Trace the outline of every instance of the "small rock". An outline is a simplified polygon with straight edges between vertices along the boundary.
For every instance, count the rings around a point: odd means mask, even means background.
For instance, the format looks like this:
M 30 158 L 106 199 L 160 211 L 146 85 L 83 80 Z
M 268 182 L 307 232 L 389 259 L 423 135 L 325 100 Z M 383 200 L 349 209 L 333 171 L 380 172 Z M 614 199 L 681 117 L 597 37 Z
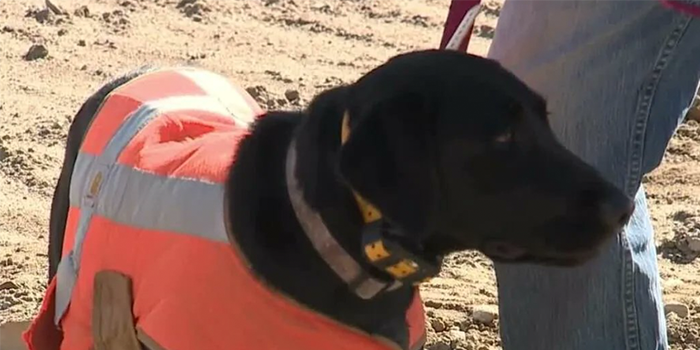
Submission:
M 184 14 L 188 17 L 197 22 L 202 22 L 206 13 L 211 11 L 210 7 L 206 3 L 202 1 L 196 0 L 181 0 L 176 7 Z
M 252 87 L 246 87 L 245 89 L 248 94 L 255 99 L 259 98 L 261 95 L 262 90 L 260 86 L 254 86 Z
M 63 36 L 67 34 L 67 30 L 63 28 L 61 29 L 59 29 L 59 31 L 57 33 L 58 36 Z
M 446 325 L 445 324 L 442 320 L 438 319 L 434 319 L 431 321 L 431 325 L 434 331 L 435 330 L 437 332 L 441 332 L 445 330 L 446 329 Z
M 86 41 L 82 39 L 80 40 L 78 40 L 77 45 L 81 47 L 85 47 L 86 45 Z
M 3 267 L 12 266 L 14 263 L 12 259 L 12 258 L 8 257 L 7 259 L 0 261 L 0 266 L 5 266 Z
M 494 320 L 498 318 L 498 311 L 496 306 L 492 305 L 484 305 L 480 306 L 476 306 L 473 310 L 472 314 L 472 318 L 477 322 L 482 324 L 489 325 L 493 324 Z
M 176 6 L 176 8 L 181 8 L 186 6 L 189 5 L 193 4 L 197 2 L 197 0 L 181 0 Z
M 42 23 L 42 24 L 47 22 L 51 19 L 53 15 L 49 9 L 44 9 L 38 11 L 34 13 L 34 18 L 38 21 L 36 22 Z
M 57 0 L 45 0 L 46 7 L 54 13 L 54 14 L 61 15 L 66 13 L 66 11 L 59 5 Z
M 286 90 L 284 94 L 288 101 L 293 102 L 298 101 L 300 98 L 300 94 L 297 90 L 289 89 L 290 90 Z
M 451 349 L 450 345 L 443 341 L 439 341 L 431 345 L 426 349 L 428 350 L 449 350 Z
M 700 95 L 696 96 L 691 108 L 690 109 L 687 113 L 687 119 L 692 120 L 700 122 Z
M 46 58 L 47 57 L 49 52 L 47 48 L 42 44 L 36 44 L 32 45 L 24 56 L 24 60 L 29 61 Z
M 680 302 L 668 302 L 664 304 L 665 313 L 666 315 L 673 314 L 677 315 L 680 318 L 684 318 L 688 316 L 689 312 L 689 307 L 686 305 Z
M 85 5 L 79 7 L 74 11 L 74 15 L 78 17 L 84 17 L 86 18 L 91 16 L 89 8 Z
M 700 237 L 690 237 L 687 239 L 688 247 L 688 248 L 694 252 L 700 252 Z
M 12 281 L 5 281 L 7 282 L 0 283 L 0 290 L 9 290 L 18 288 L 18 286 Z
M 451 329 L 449 332 L 449 338 L 453 341 L 462 342 L 466 341 L 466 333 L 458 329 Z
M 9 157 L 9 153 L 8 149 L 7 149 L 1 145 L 0 146 L 0 161 L 1 161 Z

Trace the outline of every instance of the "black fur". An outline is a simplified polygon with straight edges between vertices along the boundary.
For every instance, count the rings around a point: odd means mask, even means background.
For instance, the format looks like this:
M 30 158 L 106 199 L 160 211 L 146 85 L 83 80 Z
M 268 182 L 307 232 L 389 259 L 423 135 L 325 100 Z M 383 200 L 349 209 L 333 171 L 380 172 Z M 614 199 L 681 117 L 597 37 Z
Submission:
M 430 50 L 397 56 L 351 85 L 334 88 L 319 94 L 304 112 L 270 112 L 254 124 L 252 134 L 242 142 L 228 181 L 226 193 L 230 233 L 253 266 L 253 271 L 273 287 L 316 310 L 352 326 L 394 339 L 406 347 L 407 335 L 404 316 L 414 292 L 408 286 L 366 301 L 356 297 L 315 252 L 299 224 L 288 199 L 285 177 L 285 157 L 293 139 L 298 151 L 297 174 L 307 203 L 318 211 L 335 237 L 370 272 L 381 275 L 362 259 L 360 239 L 362 220 L 349 188 L 354 188 L 383 212 L 387 220 L 401 231 L 400 240 L 431 257 L 465 249 L 478 249 L 497 261 L 572 265 L 582 263 L 594 256 L 603 242 L 618 232 L 633 210 L 632 201 L 593 170 L 559 144 L 548 126 L 545 100 L 494 61 L 455 52 Z M 137 72 L 104 86 L 83 105 L 70 129 L 65 161 L 52 206 L 50 256 L 52 277 L 58 260 L 67 210 L 69 180 L 76 153 L 89 122 L 108 92 L 143 72 Z M 352 133 L 346 145 L 340 146 L 341 118 L 348 111 Z

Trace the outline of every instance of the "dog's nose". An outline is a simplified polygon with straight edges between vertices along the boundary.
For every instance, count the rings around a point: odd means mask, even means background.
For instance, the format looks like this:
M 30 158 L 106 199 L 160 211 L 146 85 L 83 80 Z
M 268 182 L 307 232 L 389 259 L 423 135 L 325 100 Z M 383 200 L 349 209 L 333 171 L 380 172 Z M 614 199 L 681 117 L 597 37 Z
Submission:
M 600 214 L 602 223 L 606 226 L 616 231 L 621 230 L 628 222 L 635 208 L 635 202 L 622 193 L 617 193 L 611 195 L 603 201 L 600 206 Z
M 585 210 L 597 217 L 601 225 L 612 231 L 619 232 L 628 222 L 635 208 L 634 200 L 632 200 L 622 192 L 616 189 L 611 188 L 593 189 L 583 190 L 579 195 L 578 200 L 579 208 Z

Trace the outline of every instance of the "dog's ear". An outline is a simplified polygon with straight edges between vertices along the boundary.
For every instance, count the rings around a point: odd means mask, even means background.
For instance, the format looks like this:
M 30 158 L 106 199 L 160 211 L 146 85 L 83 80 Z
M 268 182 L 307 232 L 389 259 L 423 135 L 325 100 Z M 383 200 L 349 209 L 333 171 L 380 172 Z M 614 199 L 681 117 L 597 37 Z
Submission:
M 438 201 L 437 158 L 435 143 L 435 119 L 419 96 L 412 94 L 405 94 L 398 97 L 386 98 L 375 104 L 365 105 L 355 110 L 349 109 L 350 129 L 349 137 L 341 148 L 339 169 L 342 176 L 349 186 L 378 208 L 386 218 L 416 239 L 425 238 L 430 232 Z

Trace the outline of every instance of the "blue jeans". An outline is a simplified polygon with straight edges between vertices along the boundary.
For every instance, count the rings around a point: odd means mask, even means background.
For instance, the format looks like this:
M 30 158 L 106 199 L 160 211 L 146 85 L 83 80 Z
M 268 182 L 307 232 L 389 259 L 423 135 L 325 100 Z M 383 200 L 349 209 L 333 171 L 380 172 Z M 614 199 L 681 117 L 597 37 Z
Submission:
M 655 350 L 668 348 L 653 233 L 641 177 L 658 166 L 669 141 L 692 101 L 700 79 L 700 18 L 693 19 L 665 8 L 657 1 L 583 1 L 577 0 L 543 1 L 510 0 L 505 3 L 489 55 L 511 70 L 548 100 L 552 127 L 565 145 L 636 199 L 636 210 L 629 224 L 614 242 L 594 261 L 573 269 L 532 266 L 495 265 L 499 287 L 502 343 L 505 350 Z

